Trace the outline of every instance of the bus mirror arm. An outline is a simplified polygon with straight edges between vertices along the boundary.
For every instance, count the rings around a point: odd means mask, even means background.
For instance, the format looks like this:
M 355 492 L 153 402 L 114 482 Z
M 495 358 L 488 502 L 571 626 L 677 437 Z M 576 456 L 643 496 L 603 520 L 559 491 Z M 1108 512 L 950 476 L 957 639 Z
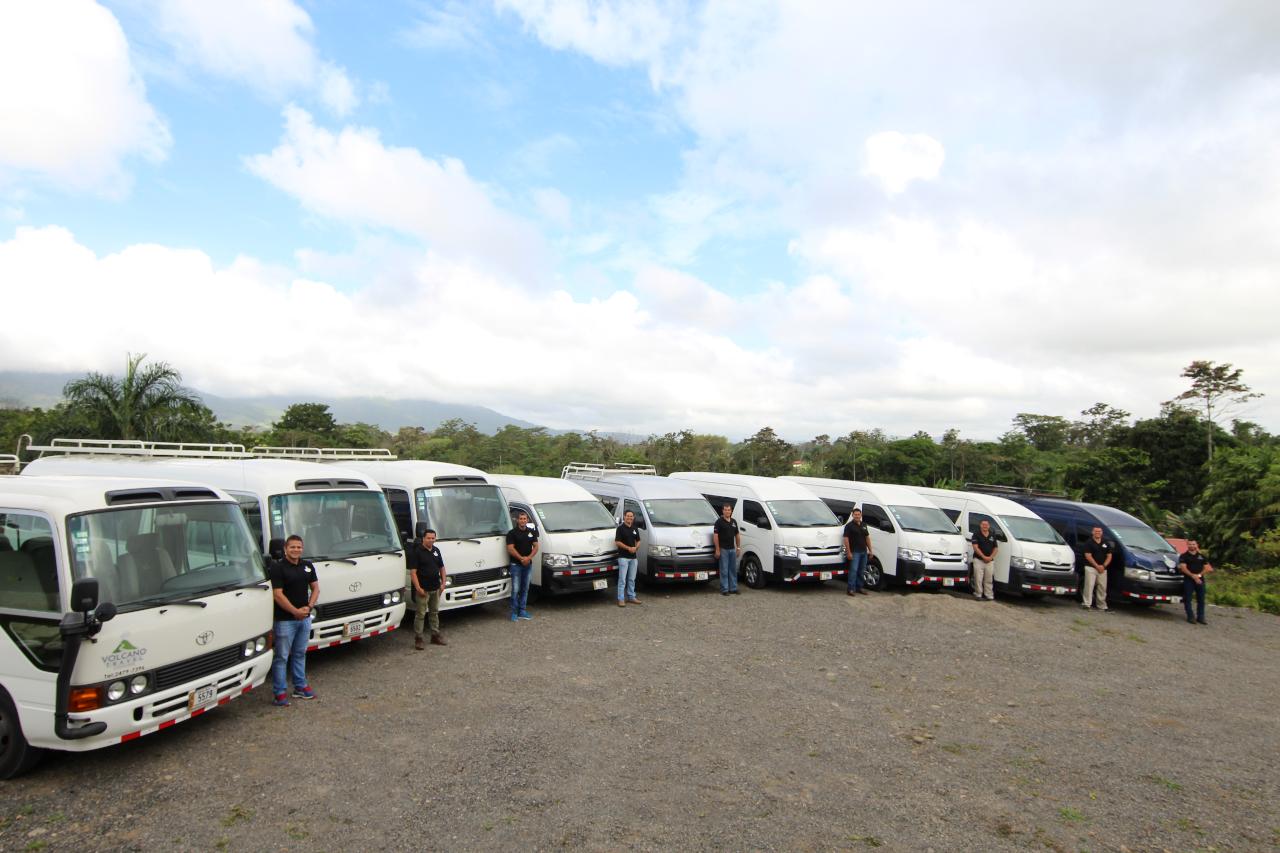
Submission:
M 71 598 L 73 607 L 79 607 L 78 611 L 64 615 L 59 626 L 63 644 L 62 660 L 56 683 L 55 733 L 62 740 L 74 740 L 98 735 L 107 728 L 106 722 L 99 721 L 72 728 L 69 724 L 68 710 L 71 679 L 83 640 L 90 639 L 100 631 L 104 622 L 108 621 L 116 615 L 116 606 L 109 602 L 98 603 L 98 581 L 94 578 L 80 578 L 73 585 Z

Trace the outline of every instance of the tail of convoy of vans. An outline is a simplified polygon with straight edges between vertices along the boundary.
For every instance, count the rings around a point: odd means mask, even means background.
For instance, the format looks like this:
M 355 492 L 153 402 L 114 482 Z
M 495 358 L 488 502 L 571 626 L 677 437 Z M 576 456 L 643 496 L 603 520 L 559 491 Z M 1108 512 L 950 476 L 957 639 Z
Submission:
M 512 526 L 502 491 L 481 470 L 456 464 L 414 460 L 397 460 L 387 451 L 348 451 L 340 449 L 319 451 L 322 458 L 338 458 L 343 466 L 376 480 L 386 496 L 400 535 L 406 540 L 420 539 L 423 529 L 436 530 L 436 544 L 443 555 L 449 581 L 441 594 L 440 609 L 447 610 L 509 598 L 511 585 L 505 535 Z M 405 595 L 410 610 L 413 606 L 412 597 Z
M 912 587 L 927 585 L 954 586 L 968 578 L 967 554 L 969 546 L 954 523 L 930 500 L 903 486 L 823 478 L 789 477 L 780 478 L 802 484 L 819 497 L 842 521 L 846 521 L 854 507 L 860 508 L 871 534 L 872 556 L 864 573 L 864 584 L 871 589 L 881 589 L 893 580 Z
M 637 575 L 650 581 L 679 582 L 704 582 L 719 575 L 711 537 L 717 515 L 700 493 L 688 483 L 657 476 L 655 467 L 647 465 L 621 465 L 612 468 L 590 463 L 573 463 L 563 468 L 562 477 L 577 482 L 602 502 L 617 524 L 621 524 L 625 511 L 633 512 L 640 539 Z
M 1177 568 L 1178 554 L 1158 533 L 1136 517 L 1112 507 L 1072 501 L 1061 496 L 1049 496 L 1045 493 L 1011 487 L 967 483 L 969 490 L 1001 495 L 1026 507 L 1044 519 L 1076 551 L 1075 564 L 1078 577 L 1083 577 L 1083 545 L 1091 536 L 1093 526 L 1101 526 L 1105 539 L 1113 544 L 1115 556 L 1108 572 L 1108 599 L 1150 603 L 1181 601 L 1182 577 Z
M 360 473 L 335 466 L 284 459 L 255 458 L 238 445 L 202 445 L 110 440 L 55 439 L 49 446 L 26 448 L 42 456 L 27 464 L 22 473 L 159 477 L 215 486 L 234 496 L 260 547 L 294 534 L 304 537 L 304 557 L 314 562 L 321 588 L 307 649 L 315 650 L 375 636 L 396 629 L 404 617 L 404 554 L 385 497 L 375 481 Z
M 564 592 L 607 589 L 611 578 L 617 575 L 617 550 L 615 544 L 615 521 L 600 501 L 578 483 L 558 478 L 509 475 L 490 475 L 490 480 L 502 488 L 513 522 L 520 512 L 526 513 L 539 535 L 539 551 L 532 563 L 531 584 L 544 592 Z
M 994 563 L 995 586 L 999 589 L 1031 596 L 1047 594 L 1077 595 L 1079 586 L 1075 572 L 1075 554 L 1062 537 L 1046 522 L 1032 511 L 1018 503 L 996 495 L 921 487 L 910 488 L 933 502 L 970 538 L 977 532 L 982 521 L 987 521 L 999 544 Z
M 700 492 L 716 512 L 725 504 L 733 505 L 733 517 L 738 520 L 742 543 L 739 559 L 739 569 L 746 583 L 753 588 L 761 588 L 770 582 L 789 583 L 804 581 L 822 582 L 847 575 L 847 564 L 843 555 L 842 528 L 839 521 L 815 494 L 797 483 L 761 476 L 704 472 L 674 472 L 669 477 L 690 484 Z
M 0 779 L 18 775 L 34 764 L 43 749 L 85 751 L 132 740 L 198 716 L 262 684 L 269 670 L 272 597 L 262 561 L 234 499 L 222 490 L 161 478 L 0 476 L 0 666 Z

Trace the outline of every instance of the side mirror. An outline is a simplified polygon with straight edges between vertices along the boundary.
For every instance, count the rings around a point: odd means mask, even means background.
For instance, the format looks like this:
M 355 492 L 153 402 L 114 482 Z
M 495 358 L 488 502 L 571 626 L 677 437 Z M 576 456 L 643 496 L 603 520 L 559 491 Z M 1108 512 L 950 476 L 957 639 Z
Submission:
M 429 523 L 420 521 L 415 524 L 414 533 L 414 540 L 421 540 L 426 530 L 429 528 Z
M 114 618 L 117 613 L 117 609 L 116 605 L 110 602 L 103 602 L 96 607 L 95 614 L 95 619 L 99 622 L 105 622 Z
M 758 522 L 756 526 L 761 529 L 767 530 L 771 530 L 772 526 L 770 522 L 767 518 L 761 518 Z
M 995 539 L 999 542 L 1007 542 L 1007 538 L 1001 530 L 998 529 L 994 531 L 994 535 Z
M 284 552 L 285 540 L 281 538 L 274 538 L 269 541 L 267 554 L 268 560 L 282 560 L 284 557 Z
M 73 584 L 71 594 L 71 609 L 76 612 L 87 613 L 95 611 L 99 603 L 99 582 L 97 578 L 88 577 L 77 579 Z
M 879 528 L 884 532 L 889 533 L 896 532 L 893 524 L 891 520 L 886 519 L 880 522 Z
M 974 535 L 972 531 L 968 531 L 964 533 L 964 537 L 968 542 L 972 542 Z

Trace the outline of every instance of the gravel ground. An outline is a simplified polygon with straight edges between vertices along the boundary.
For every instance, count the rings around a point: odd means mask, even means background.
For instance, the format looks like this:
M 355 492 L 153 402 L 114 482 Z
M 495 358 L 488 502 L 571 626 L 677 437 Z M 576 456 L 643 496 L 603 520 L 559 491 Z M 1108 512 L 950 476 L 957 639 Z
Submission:
M 277 710 L 266 687 L 194 721 L 128 744 L 81 755 L 53 754 L 25 778 L 0 785 L 0 846 L 6 849 L 508 849 L 519 848 L 1009 850 L 1280 850 L 1279 720 L 1280 618 L 1211 607 L 1208 627 L 1187 625 L 1179 607 L 1119 608 L 1101 615 L 1065 601 L 976 602 L 964 595 L 922 592 L 850 598 L 831 583 L 825 587 L 752 590 L 728 599 L 706 589 L 643 590 L 644 606 L 618 609 L 606 593 L 536 603 L 533 622 L 511 624 L 501 604 L 443 616 L 450 646 L 413 652 L 411 630 L 310 656 L 309 670 L 320 699 Z

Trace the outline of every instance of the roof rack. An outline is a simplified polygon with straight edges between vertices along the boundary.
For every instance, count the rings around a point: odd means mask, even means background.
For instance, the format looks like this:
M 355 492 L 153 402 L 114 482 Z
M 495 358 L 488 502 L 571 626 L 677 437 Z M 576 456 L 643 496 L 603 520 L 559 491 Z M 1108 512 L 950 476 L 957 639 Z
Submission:
M 7 469 L 12 469 L 12 473 L 17 473 L 21 466 L 20 458 L 14 454 L 0 454 L 0 473 Z
M 125 439 L 53 438 L 48 445 L 33 445 L 28 436 L 28 443 L 23 447 L 20 440 L 19 449 L 38 454 L 67 455 L 85 454 L 90 455 L 169 457 L 184 458 L 250 458 L 243 445 L 230 443 L 161 442 Z
M 1022 497 L 1038 497 L 1071 500 L 1069 496 L 1063 493 L 1028 488 L 995 484 L 987 484 L 966 482 L 963 488 L 967 491 L 998 495 L 1012 495 Z
M 395 461 L 398 457 L 385 448 L 327 448 L 272 446 L 255 446 L 249 454 L 256 457 L 291 459 L 326 462 L 339 461 Z
M 657 470 L 655 466 L 647 464 L 617 463 L 611 466 L 595 463 L 570 463 L 562 469 L 562 479 L 601 480 L 612 475 L 636 475 L 657 476 Z

